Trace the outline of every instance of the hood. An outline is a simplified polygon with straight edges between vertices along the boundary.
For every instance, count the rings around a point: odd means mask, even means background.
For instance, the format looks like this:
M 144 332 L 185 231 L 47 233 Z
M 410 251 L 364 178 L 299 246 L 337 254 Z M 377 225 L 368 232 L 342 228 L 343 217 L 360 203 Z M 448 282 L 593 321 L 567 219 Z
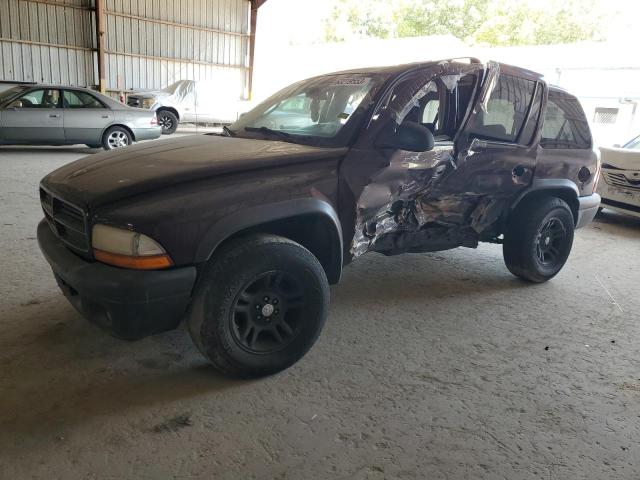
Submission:
M 640 150 L 611 147 L 611 148 L 600 147 L 601 154 L 602 168 L 607 169 L 632 170 L 640 171 Z
M 91 155 L 66 165 L 47 175 L 42 181 L 42 185 L 69 201 L 93 208 L 132 196 L 178 184 L 236 172 L 340 157 L 346 153 L 347 148 L 322 148 L 277 141 L 225 137 L 214 135 L 195 135 L 175 139 L 151 142 L 132 146 L 119 150 Z

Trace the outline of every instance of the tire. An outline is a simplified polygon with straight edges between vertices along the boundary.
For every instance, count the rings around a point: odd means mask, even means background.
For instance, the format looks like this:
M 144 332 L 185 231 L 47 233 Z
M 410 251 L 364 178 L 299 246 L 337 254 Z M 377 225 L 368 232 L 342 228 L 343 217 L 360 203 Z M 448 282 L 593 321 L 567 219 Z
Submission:
M 561 270 L 569 256 L 573 242 L 575 225 L 573 215 L 567 203 L 555 197 L 533 199 L 524 204 L 513 213 L 513 219 L 505 234 L 503 246 L 503 255 L 506 266 L 512 274 L 525 280 L 536 283 L 542 283 L 551 279 Z
M 255 235 L 236 240 L 214 255 L 201 274 L 194 293 L 194 299 L 187 315 L 188 328 L 195 344 L 202 354 L 221 372 L 232 377 L 247 378 L 265 376 L 284 370 L 302 358 L 316 341 L 325 323 L 329 302 L 329 286 L 324 270 L 315 256 L 304 247 L 290 240 L 275 235 Z
M 168 135 L 174 133 L 177 129 L 179 121 L 177 116 L 173 112 L 166 110 L 161 110 L 157 112 L 158 123 L 162 129 L 162 134 Z
M 126 128 L 119 126 L 113 126 L 106 130 L 103 136 L 102 141 L 102 147 L 106 150 L 115 150 L 113 149 L 123 148 L 132 144 L 132 137 L 130 132 Z

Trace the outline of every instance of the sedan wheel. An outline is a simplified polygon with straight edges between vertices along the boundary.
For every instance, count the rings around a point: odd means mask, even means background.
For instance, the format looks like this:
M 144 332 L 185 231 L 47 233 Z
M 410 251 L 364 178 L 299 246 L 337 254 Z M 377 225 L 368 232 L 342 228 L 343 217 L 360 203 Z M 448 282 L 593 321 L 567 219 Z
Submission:
M 112 150 L 125 147 L 132 143 L 132 139 L 131 135 L 128 131 L 121 127 L 112 127 L 106 131 L 103 137 L 103 148 L 106 150 Z

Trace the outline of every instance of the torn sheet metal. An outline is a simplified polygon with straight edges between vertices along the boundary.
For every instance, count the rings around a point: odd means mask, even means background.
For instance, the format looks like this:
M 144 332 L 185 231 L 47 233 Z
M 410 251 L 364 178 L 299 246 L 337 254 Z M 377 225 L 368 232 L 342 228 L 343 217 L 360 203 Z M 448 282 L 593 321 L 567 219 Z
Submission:
M 504 209 L 506 198 L 485 193 L 460 191 L 460 182 L 447 182 L 484 146 L 482 141 L 474 139 L 469 145 L 456 152 L 456 141 L 437 146 L 429 152 L 394 151 L 391 155 L 388 165 L 377 172 L 364 186 L 357 202 L 355 232 L 351 252 L 354 258 L 371 251 L 389 254 L 443 250 L 460 246 L 476 247 L 482 234 L 498 221 Z M 450 92 L 454 91 L 463 76 L 480 71 L 486 72 L 480 97 L 475 106 L 486 104 L 496 84 L 499 72 L 497 63 L 486 66 L 477 64 L 463 65 L 444 62 L 432 71 L 408 80 L 401 91 L 392 93 L 386 110 L 395 125 L 399 125 L 427 94 L 438 91 L 436 82 L 440 82 Z M 464 107 L 466 119 L 474 109 L 473 101 Z M 464 174 L 473 174 L 475 170 L 466 168 Z

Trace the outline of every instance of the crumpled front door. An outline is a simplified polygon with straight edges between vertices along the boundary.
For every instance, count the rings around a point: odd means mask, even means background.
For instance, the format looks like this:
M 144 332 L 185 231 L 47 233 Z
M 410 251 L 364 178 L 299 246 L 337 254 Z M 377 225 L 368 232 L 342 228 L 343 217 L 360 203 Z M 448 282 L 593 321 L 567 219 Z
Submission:
M 496 157 L 485 157 L 476 163 L 476 149 L 482 146 L 474 140 L 470 141 L 465 129 L 487 102 L 498 78 L 499 68 L 497 64 L 443 62 L 402 78 L 375 112 L 364 134 L 345 160 L 342 170 L 345 196 L 352 195 L 355 204 L 353 225 L 354 233 L 350 251 L 352 259 L 368 251 L 391 254 L 442 250 L 459 246 L 475 247 L 482 236 L 495 224 L 503 210 L 505 194 L 495 182 Z M 433 130 L 436 142 L 433 150 L 422 152 L 368 148 L 386 128 L 396 128 L 405 121 L 416 121 Z M 443 115 L 433 123 L 425 123 L 427 106 L 425 100 L 438 97 L 441 107 L 436 116 Z

